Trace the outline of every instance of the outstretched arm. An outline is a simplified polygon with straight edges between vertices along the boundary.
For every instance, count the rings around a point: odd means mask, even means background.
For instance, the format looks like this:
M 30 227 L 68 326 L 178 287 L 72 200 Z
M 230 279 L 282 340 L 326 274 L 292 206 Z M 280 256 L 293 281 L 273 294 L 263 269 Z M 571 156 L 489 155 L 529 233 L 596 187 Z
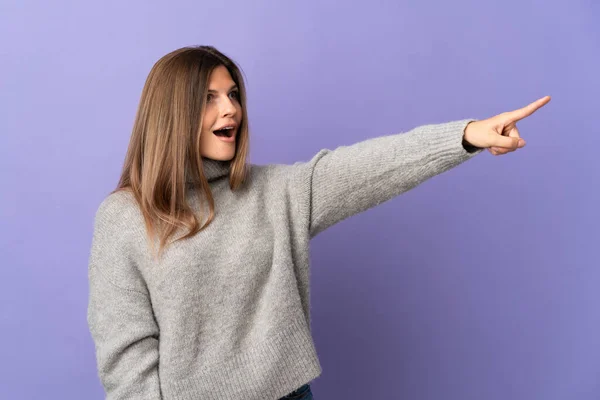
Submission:
M 438 175 L 470 159 L 486 149 L 494 155 L 503 155 L 525 146 L 525 142 L 520 136 L 516 123 L 532 114 L 551 100 L 550 96 L 545 96 L 522 108 L 479 121 L 468 119 L 438 124 L 422 125 L 405 133 L 373 138 L 348 146 L 342 146 L 332 151 L 323 149 L 307 162 L 296 163 L 292 167 L 290 190 L 294 192 L 293 198 L 298 201 L 297 207 L 304 213 L 311 238 L 343 219 L 377 205 L 413 188 L 431 177 Z
M 292 178 L 291 187 L 308 221 L 310 236 L 313 237 L 334 224 L 348 217 L 380 204 L 418 185 L 428 179 L 460 164 L 480 153 L 483 149 L 474 147 L 464 141 L 464 130 L 473 118 L 445 123 L 424 125 L 413 129 L 408 132 L 373 138 L 348 146 L 342 146 L 333 150 L 323 149 L 308 161 L 297 163 L 292 166 Z

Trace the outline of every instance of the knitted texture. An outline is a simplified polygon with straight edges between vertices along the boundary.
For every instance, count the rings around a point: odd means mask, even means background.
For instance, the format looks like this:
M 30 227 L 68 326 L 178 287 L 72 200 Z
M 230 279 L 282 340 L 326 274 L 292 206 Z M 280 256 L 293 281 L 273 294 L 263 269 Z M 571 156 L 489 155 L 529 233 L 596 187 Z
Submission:
M 308 161 L 292 164 L 251 165 L 247 183 L 239 190 L 231 191 L 227 176 L 230 163 L 205 159 L 204 166 L 215 201 L 215 218 L 209 227 L 192 238 L 171 244 L 158 261 L 152 258 L 140 210 L 129 192 L 117 192 L 106 197 L 96 210 L 89 264 L 89 287 L 88 324 L 95 345 L 98 373 L 108 399 L 227 400 L 276 400 L 318 377 L 322 371 L 311 334 L 309 244 L 311 238 L 340 221 L 389 200 L 428 179 L 452 168 L 479 154 L 482 149 L 464 149 L 462 139 L 468 120 L 420 126 L 405 133 L 377 137 L 333 150 L 322 149 Z M 196 186 L 192 185 L 188 193 L 191 204 L 198 213 L 208 209 Z

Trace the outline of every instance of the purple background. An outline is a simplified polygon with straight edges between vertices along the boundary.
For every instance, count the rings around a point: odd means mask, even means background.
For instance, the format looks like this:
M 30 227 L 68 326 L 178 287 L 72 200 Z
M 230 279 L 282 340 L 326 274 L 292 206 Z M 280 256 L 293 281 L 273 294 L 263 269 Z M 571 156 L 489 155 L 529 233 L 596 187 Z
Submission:
M 416 126 L 471 117 L 481 119 L 521 107 L 547 94 L 553 101 L 518 125 L 528 145 L 522 150 L 497 158 L 487 152 L 403 195 L 334 226 L 313 240 L 312 264 L 313 331 L 324 372 L 312 385 L 316 399 L 528 399 L 600 399 L 600 304 L 598 127 L 600 52 L 600 4 L 595 1 L 369 1 L 227 2 L 163 1 L 97 2 L 4 0 L 0 5 L 0 253 L 0 399 L 102 399 L 103 391 L 96 374 L 94 348 L 86 323 L 88 259 L 94 211 L 107 193 L 116 185 L 144 81 L 153 63 L 169 51 L 189 44 L 212 44 L 240 63 L 247 77 L 251 131 L 251 161 L 260 164 L 305 161 L 322 148 L 333 148 L 377 136 L 406 131 Z

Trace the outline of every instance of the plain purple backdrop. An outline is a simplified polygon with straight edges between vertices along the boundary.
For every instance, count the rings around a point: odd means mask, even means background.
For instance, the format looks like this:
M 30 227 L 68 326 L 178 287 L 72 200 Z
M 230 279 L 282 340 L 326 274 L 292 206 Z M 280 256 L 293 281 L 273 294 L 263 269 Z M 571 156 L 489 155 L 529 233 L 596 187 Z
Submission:
M 313 384 L 315 399 L 498 399 L 600 399 L 600 263 L 598 259 L 600 204 L 599 130 L 600 4 L 596 1 L 331 1 L 161 1 L 99 2 L 3 0 L 0 5 L 0 327 L 0 399 L 103 399 L 103 391 L 97 376 L 93 344 L 86 324 L 87 268 L 94 214 L 101 201 L 117 183 L 141 90 L 152 65 L 165 53 L 185 45 L 212 44 L 238 62 L 247 76 L 252 162 L 260 164 L 305 161 L 322 148 L 333 148 L 381 135 L 406 131 L 419 125 L 468 118 L 482 119 L 523 106 L 543 96 L 552 95 L 552 102 L 518 125 L 527 147 L 499 158 L 486 152 L 398 197 L 330 228 L 311 242 L 313 331 L 324 372 Z

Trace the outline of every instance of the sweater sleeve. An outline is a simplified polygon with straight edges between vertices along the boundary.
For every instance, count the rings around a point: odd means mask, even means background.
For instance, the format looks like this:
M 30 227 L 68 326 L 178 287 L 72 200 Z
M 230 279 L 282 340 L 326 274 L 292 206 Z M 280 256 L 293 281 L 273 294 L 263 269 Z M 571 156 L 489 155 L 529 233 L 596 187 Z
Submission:
M 122 210 L 122 199 L 116 201 L 114 193 L 101 204 L 96 214 L 88 271 L 89 285 L 89 296 L 87 319 L 90 332 L 95 345 L 98 374 L 105 391 L 107 400 L 134 399 L 161 399 L 158 372 L 158 357 L 159 331 L 155 320 L 148 292 L 136 264 L 134 254 L 127 238 L 130 232 L 127 222 L 132 214 Z
M 475 119 L 465 119 L 446 123 L 422 125 L 407 132 L 373 138 L 347 146 L 342 146 L 333 150 L 323 149 L 308 161 L 295 163 L 292 167 L 292 182 L 291 189 L 295 194 L 301 213 L 306 217 L 309 233 L 311 238 L 339 221 L 378 205 L 415 187 L 426 180 L 444 172 L 474 157 L 484 149 L 469 146 L 464 140 L 464 128 Z

